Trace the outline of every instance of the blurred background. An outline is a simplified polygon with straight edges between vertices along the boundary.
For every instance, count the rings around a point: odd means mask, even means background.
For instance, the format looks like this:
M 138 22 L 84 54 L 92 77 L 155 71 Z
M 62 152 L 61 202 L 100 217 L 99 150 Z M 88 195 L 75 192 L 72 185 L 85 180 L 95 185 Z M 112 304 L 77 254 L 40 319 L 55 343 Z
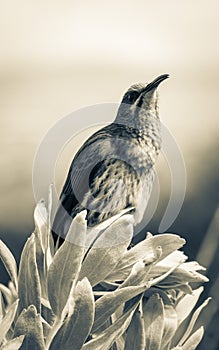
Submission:
M 61 118 L 75 110 L 92 104 L 109 102 L 118 103 L 126 89 L 132 84 L 138 82 L 148 82 L 160 74 L 169 73 L 171 78 L 160 86 L 160 110 L 161 118 L 174 137 L 183 154 L 187 173 L 187 187 L 185 200 L 180 214 L 168 231 L 177 233 L 186 238 L 187 244 L 184 249 L 191 259 L 195 259 L 200 248 L 199 261 L 210 266 L 207 274 L 213 276 L 206 289 L 207 295 L 218 294 L 216 268 L 219 262 L 218 250 L 218 213 L 211 223 L 218 205 L 219 183 L 219 119 L 218 115 L 219 109 L 219 6 L 217 1 L 180 1 L 170 0 L 153 2 L 145 0 L 125 1 L 115 0 L 105 3 L 99 0 L 93 0 L 89 2 L 46 0 L 42 1 L 24 0 L 17 2 L 9 0 L 0 4 L 0 37 L 1 41 L 0 56 L 0 183 L 1 188 L 0 205 L 0 236 L 8 245 L 17 258 L 26 238 L 33 231 L 33 212 L 35 204 L 32 188 L 32 168 L 34 157 L 40 142 L 48 130 Z M 161 195 L 157 213 L 146 228 L 155 234 L 167 204 L 170 188 L 170 175 L 164 161 L 160 159 L 157 167 L 161 184 Z M 215 319 L 218 320 L 218 296 L 211 307 L 211 314 L 205 316 L 207 331 L 208 349 L 217 349 L 218 335 L 214 331 Z M 69 148 L 57 165 L 55 177 L 58 192 L 63 182 L 74 151 Z M 1 265 L 2 280 L 8 279 Z M 205 348 L 204 341 L 199 348 Z

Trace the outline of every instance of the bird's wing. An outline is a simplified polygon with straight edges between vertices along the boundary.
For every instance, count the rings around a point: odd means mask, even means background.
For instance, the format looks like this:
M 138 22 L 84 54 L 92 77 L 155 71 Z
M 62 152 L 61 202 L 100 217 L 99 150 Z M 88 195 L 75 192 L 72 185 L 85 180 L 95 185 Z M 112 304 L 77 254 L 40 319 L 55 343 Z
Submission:
M 114 158 L 112 152 L 112 143 L 117 136 L 130 139 L 130 130 L 115 124 L 111 124 L 93 134 L 83 145 L 79 150 L 73 160 L 68 173 L 67 178 L 60 196 L 60 205 L 57 210 L 53 225 L 56 229 L 55 232 L 63 231 L 63 227 L 65 226 L 64 232 L 61 232 L 62 236 L 66 234 L 72 219 L 77 213 L 85 208 L 94 213 L 92 217 L 90 213 L 90 221 L 95 220 L 95 212 L 99 211 L 103 212 L 106 205 L 100 198 L 107 197 L 109 202 L 113 195 L 115 199 L 115 193 L 120 194 L 120 204 L 117 208 L 117 211 L 125 208 L 129 200 L 125 188 L 133 183 L 133 177 L 136 177 L 135 171 L 127 164 L 122 160 Z M 104 215 L 104 219 L 110 216 L 110 211 L 108 211 L 108 215 Z M 116 201 L 113 206 L 116 210 Z
M 88 189 L 88 179 L 91 172 L 94 167 L 102 160 L 106 158 L 110 151 L 110 141 L 112 137 L 112 132 L 106 128 L 102 128 L 102 129 L 93 134 L 82 146 L 77 153 L 74 158 L 71 164 L 61 195 L 72 195 L 73 193 L 77 196 L 78 194 L 80 197 L 84 195 Z
M 81 195 L 85 194 L 88 189 L 88 178 L 93 168 L 104 159 L 113 157 L 113 146 L 118 139 L 123 140 L 130 140 L 132 132 L 132 135 L 134 131 L 124 125 L 113 123 L 99 130 L 95 133 L 84 143 L 75 156 L 71 164 L 61 195 L 63 194 L 68 195 L 80 191 Z M 118 156 L 118 151 L 116 155 Z
M 125 208 L 135 206 L 134 197 L 135 199 L 134 193 L 137 192 L 140 180 L 135 169 L 127 163 L 120 159 L 111 158 L 109 157 L 99 163 L 93 168 L 90 178 L 90 190 L 86 194 L 83 201 L 83 206 L 88 209 L 88 213 L 87 217 L 90 227 L 105 220 L 116 214 Z

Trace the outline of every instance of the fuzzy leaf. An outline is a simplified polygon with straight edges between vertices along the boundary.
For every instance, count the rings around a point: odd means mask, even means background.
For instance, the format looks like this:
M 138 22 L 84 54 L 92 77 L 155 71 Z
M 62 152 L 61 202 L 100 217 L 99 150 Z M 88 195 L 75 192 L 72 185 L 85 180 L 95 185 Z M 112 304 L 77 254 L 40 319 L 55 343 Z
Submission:
M 42 200 L 37 203 L 37 204 L 34 211 L 34 218 L 36 229 L 37 232 L 41 241 L 44 251 L 46 250 L 47 244 L 46 240 L 47 234 L 47 227 L 48 215 L 44 200 Z
M 14 320 L 15 315 L 17 310 L 18 304 L 18 300 L 13 303 L 13 304 L 9 306 L 5 315 L 3 318 L 0 323 L 0 331 L 1 329 L 0 336 L 0 345 L 2 341 L 7 334 Z
M 170 343 L 176 331 L 177 327 L 177 315 L 173 305 L 169 304 L 164 304 L 164 327 L 162 339 L 162 345 L 163 349 L 168 348 L 168 346 Z
M 22 251 L 20 264 L 18 282 L 18 295 L 20 300 L 19 307 L 20 311 L 26 308 L 30 305 L 35 305 L 38 313 L 40 312 L 41 306 L 41 291 L 40 280 L 36 260 L 36 255 L 35 238 L 33 233 L 28 239 Z
M 178 325 L 180 325 L 186 318 L 190 313 L 196 304 L 199 298 L 201 293 L 202 293 L 204 288 L 202 287 L 199 288 L 195 290 L 193 290 L 192 295 L 186 295 L 181 299 L 180 300 L 175 309 L 177 314 L 178 321 Z
M 192 331 L 196 321 L 200 314 L 200 313 L 203 309 L 208 303 L 211 299 L 212 298 L 208 298 L 201 304 L 193 314 L 190 322 L 185 332 L 185 333 L 181 339 L 178 345 L 180 345 L 184 344 L 186 340 L 187 340 L 190 335 Z
M 122 260 L 121 265 L 131 265 L 140 259 L 144 259 L 148 256 L 153 256 L 154 252 L 157 247 L 161 247 L 162 249 L 162 254 L 159 260 L 161 260 L 176 250 L 180 248 L 185 244 L 185 240 L 177 235 L 173 234 L 161 234 L 163 235 L 158 235 L 150 237 L 139 243 L 127 252 L 123 259 Z
M 163 302 L 159 295 L 158 294 L 153 294 L 148 300 L 146 303 L 143 299 L 143 312 L 145 332 L 146 344 L 146 348 L 147 350 L 151 350 L 155 349 L 157 350 L 161 349 L 162 339 L 164 328 L 164 307 Z
M 70 228 L 69 233 L 65 241 L 60 248 L 56 253 L 50 266 L 48 273 L 48 293 L 49 301 L 54 313 L 61 318 L 62 312 L 65 306 L 69 296 L 73 284 L 76 280 L 78 276 L 81 266 L 85 250 L 84 243 L 85 243 L 86 227 L 85 214 L 86 213 L 82 212 L 75 217 Z M 72 243 L 73 240 L 77 240 L 78 244 Z
M 161 247 L 162 251 L 162 255 L 159 258 L 160 261 L 177 249 L 179 249 L 185 242 L 185 240 L 176 235 L 172 234 L 163 234 L 161 235 L 151 236 L 142 241 L 126 252 L 122 258 L 116 266 L 114 271 L 106 279 L 114 279 L 113 274 L 116 273 L 116 278 L 119 272 L 120 276 L 123 280 L 128 275 L 133 265 L 140 260 L 144 259 L 146 263 L 150 264 L 156 260 L 158 247 Z
M 114 313 L 119 306 L 138 295 L 145 291 L 148 288 L 144 285 L 142 286 L 135 286 L 127 287 L 120 289 L 118 289 L 112 292 L 109 292 L 97 300 L 95 304 L 95 318 L 93 327 L 92 332 L 94 333 L 101 325 L 105 323 L 112 313 Z
M 113 269 L 116 265 L 118 261 L 118 257 L 123 256 L 129 245 L 133 234 L 133 217 L 130 215 L 126 215 L 121 217 L 105 230 L 97 240 L 89 251 L 87 257 L 83 263 L 81 271 L 79 276 L 79 280 L 83 279 L 86 276 L 89 280 L 92 286 L 93 286 L 104 280 L 104 279 Z
M 21 346 L 25 337 L 25 335 L 21 335 L 21 336 L 15 338 L 6 343 L 1 350 L 16 350 L 20 349 Z
M 0 239 L 0 257 L 8 273 L 16 288 L 17 288 L 17 267 L 15 259 L 13 255 L 6 245 Z
M 143 314 L 141 308 L 138 307 L 135 311 L 130 324 L 127 330 L 127 333 L 125 343 L 125 350 L 144 350 L 145 348 L 145 334 L 144 323 Z
M 63 350 L 71 350 L 73 346 L 75 350 L 80 350 L 82 346 L 87 338 L 90 332 L 93 323 L 94 315 L 94 300 L 93 295 L 92 288 L 86 277 L 80 283 L 79 281 L 75 289 L 74 295 L 75 305 L 73 314 L 64 321 L 64 323 L 55 336 L 51 344 L 49 349 L 52 350 L 62 349 Z
M 52 261 L 51 250 L 51 246 L 53 246 L 52 235 L 51 236 L 50 225 L 50 214 L 49 210 L 47 211 L 44 200 L 42 200 L 38 202 L 34 212 L 35 228 L 35 234 L 38 238 L 40 242 L 41 247 L 45 255 L 44 256 L 44 267 L 47 271 Z M 51 206 L 50 199 L 51 186 L 50 185 L 49 196 L 49 204 L 48 202 L 49 207 Z M 52 245 L 51 243 L 52 240 Z
M 21 335 L 25 335 L 25 338 L 20 349 L 23 350 L 29 349 L 40 350 L 44 350 L 43 328 L 42 327 L 41 318 L 40 314 L 37 314 L 36 306 L 32 305 L 28 307 L 28 310 L 24 309 L 18 318 L 16 324 L 15 323 L 14 336 L 16 337 Z
M 157 276 L 159 277 L 156 277 L 150 281 L 150 286 L 152 286 L 156 285 L 161 284 L 161 282 L 167 279 L 167 277 L 169 277 L 177 267 L 173 265 L 171 268 L 164 273 L 160 275 Z M 170 286 L 169 289 L 171 289 Z
M 120 218 L 123 216 L 124 218 L 132 209 L 133 211 L 134 207 L 130 207 L 123 210 L 122 210 L 117 214 L 107 219 L 91 228 L 88 227 L 87 232 L 88 234 L 86 240 L 86 246 L 89 247 L 99 235 L 99 233 L 104 231 L 115 222 Z M 131 216 L 133 215 L 129 215 L 127 216 Z
M 180 349 L 183 350 L 195 350 L 200 342 L 201 342 L 202 338 L 204 334 L 204 328 L 202 327 L 200 327 L 196 332 L 192 334 L 188 340 L 186 341 Z
M 83 345 L 82 350 L 108 350 L 113 343 L 125 332 L 129 325 L 131 321 L 134 312 L 138 304 L 139 303 L 135 303 L 125 314 L 118 319 L 109 327 L 93 339 Z
M 160 283 L 161 286 L 167 288 L 173 288 L 178 285 L 182 284 L 195 282 L 195 283 L 199 282 L 203 283 L 208 281 L 207 277 L 204 276 L 196 272 L 190 272 L 185 270 L 180 267 L 177 267 L 165 280 Z M 169 267 L 165 269 L 160 269 L 160 272 L 157 266 L 156 270 L 158 273 L 158 270 L 160 274 L 165 273 L 165 271 L 168 271 Z M 152 272 L 155 274 L 155 271 Z
M 11 280 L 10 282 L 9 280 L 8 287 L 10 289 L 13 301 L 15 301 L 18 297 L 17 289 L 16 289 L 14 284 Z
M 36 260 L 39 274 L 41 289 L 41 294 L 43 298 L 46 298 L 47 296 L 47 285 L 46 281 L 45 260 L 45 254 L 43 250 L 41 240 L 39 234 L 40 233 L 36 230 L 35 229 L 34 235 L 35 239 L 36 255 Z
M 142 284 L 147 282 L 148 276 L 148 275 L 152 267 L 152 264 L 158 259 L 159 255 L 158 253 L 157 258 L 155 256 L 155 260 L 149 263 L 147 261 L 141 260 L 134 264 L 129 275 L 119 287 L 119 288 L 123 288 L 127 286 L 133 286 Z M 161 251 L 159 248 L 159 253 L 161 253 Z

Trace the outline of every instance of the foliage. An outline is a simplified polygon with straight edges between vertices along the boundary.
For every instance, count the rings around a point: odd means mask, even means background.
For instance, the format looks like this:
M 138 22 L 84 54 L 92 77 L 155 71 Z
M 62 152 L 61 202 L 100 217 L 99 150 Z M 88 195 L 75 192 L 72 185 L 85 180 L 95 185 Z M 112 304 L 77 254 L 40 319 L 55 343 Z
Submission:
M 204 270 L 197 262 L 186 262 L 187 258 L 180 249 L 186 241 L 175 234 L 152 235 L 148 233 L 143 241 L 130 248 L 133 231 L 133 216 L 124 212 L 91 230 L 87 229 L 85 217 L 87 212 L 80 212 L 73 221 L 66 240 L 59 249 L 55 250 L 50 232 L 50 223 L 51 199 L 47 210 L 42 200 L 37 206 L 34 213 L 35 223 L 35 230 L 24 246 L 18 270 L 13 255 L 1 240 L 0 245 L 0 256 L 9 274 L 11 280 L 8 286 L 0 285 L 0 350 L 28 349 L 51 350 L 59 349 L 68 350 L 105 350 L 109 349 L 126 350 L 170 350 L 191 350 L 196 348 L 203 336 L 203 326 L 197 329 L 196 324 L 197 318 L 209 299 L 204 302 L 196 311 L 192 311 L 196 304 L 203 289 L 200 285 L 208 279 L 197 271 Z

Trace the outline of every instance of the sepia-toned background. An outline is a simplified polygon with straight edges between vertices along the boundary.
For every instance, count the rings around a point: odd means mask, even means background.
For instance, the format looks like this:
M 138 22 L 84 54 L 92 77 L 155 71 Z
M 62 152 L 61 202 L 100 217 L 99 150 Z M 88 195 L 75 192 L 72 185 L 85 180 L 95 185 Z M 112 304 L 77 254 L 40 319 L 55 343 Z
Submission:
M 218 205 L 219 183 L 219 56 L 219 6 L 217 1 L 180 1 L 114 0 L 107 2 L 93 0 L 89 2 L 47 0 L 43 1 L 23 0 L 16 2 L 10 0 L 0 4 L 0 180 L 0 236 L 9 246 L 17 258 L 25 239 L 33 229 L 33 212 L 35 203 L 32 188 L 32 167 L 35 153 L 41 140 L 48 130 L 61 118 L 75 110 L 92 104 L 108 102 L 118 103 L 126 89 L 133 83 L 150 81 L 160 74 L 169 73 L 171 78 L 159 88 L 161 119 L 171 132 L 183 154 L 187 173 L 187 189 L 184 205 L 177 219 L 168 232 L 177 232 L 187 239 L 186 253 L 195 258 Z M 159 207 L 155 217 L 146 229 L 155 233 L 161 216 L 167 204 L 170 187 L 170 179 L 164 162 L 160 159 L 158 169 L 161 180 L 161 197 Z M 58 191 L 65 178 L 66 172 L 75 149 L 68 147 L 57 167 L 55 177 Z M 214 234 L 214 244 L 219 243 Z M 215 256 L 215 264 L 219 261 L 219 257 Z

